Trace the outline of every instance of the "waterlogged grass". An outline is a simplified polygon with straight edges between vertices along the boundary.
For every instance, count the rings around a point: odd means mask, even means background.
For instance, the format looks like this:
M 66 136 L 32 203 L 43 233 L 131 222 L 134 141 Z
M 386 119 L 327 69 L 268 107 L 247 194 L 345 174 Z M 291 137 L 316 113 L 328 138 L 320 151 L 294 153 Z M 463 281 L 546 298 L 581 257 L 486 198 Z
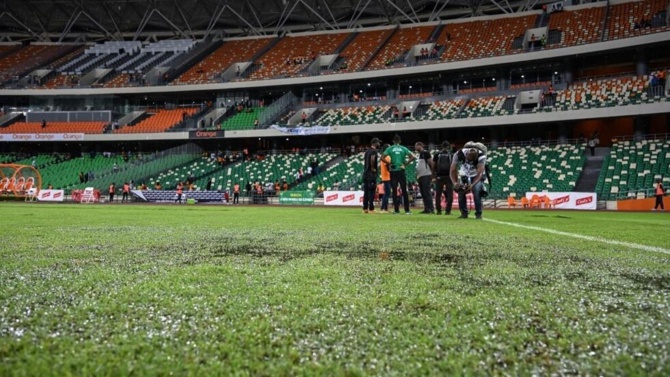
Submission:
M 531 374 L 668 375 L 670 371 L 670 255 L 479 221 L 433 216 L 362 215 L 358 209 L 248 207 L 27 205 L 2 203 L 0 225 L 5 237 L 0 257 L 0 375 L 231 375 L 508 375 Z M 488 211 L 486 218 L 670 249 L 669 216 L 662 214 Z

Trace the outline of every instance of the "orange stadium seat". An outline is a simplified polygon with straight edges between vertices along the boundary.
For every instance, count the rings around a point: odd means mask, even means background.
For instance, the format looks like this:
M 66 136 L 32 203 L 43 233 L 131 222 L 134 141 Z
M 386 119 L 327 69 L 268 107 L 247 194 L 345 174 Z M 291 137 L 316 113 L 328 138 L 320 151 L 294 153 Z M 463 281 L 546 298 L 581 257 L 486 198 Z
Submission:
M 388 64 L 391 61 L 395 60 L 402 54 L 406 52 L 415 45 L 425 43 L 436 26 L 432 25 L 430 26 L 425 26 L 402 28 L 398 29 L 396 32 L 388 41 L 375 57 L 368 65 L 366 69 L 371 70 L 393 66 Z
M 14 52 L 7 55 L 0 59 L 0 81 L 4 81 L 11 78 L 11 77 L 41 66 L 50 61 L 68 52 L 74 48 L 72 45 L 29 45 L 19 49 Z
M 197 108 L 179 108 L 177 109 L 159 109 L 152 116 L 132 126 L 125 126 L 113 132 L 116 133 L 147 133 L 164 132 L 179 123 L 183 120 L 183 113 L 186 112 L 189 116 L 197 112 Z
M 360 70 L 380 45 L 394 30 L 392 27 L 388 29 L 385 29 L 369 31 L 364 31 L 357 34 L 355 38 L 351 41 L 340 55 L 340 57 L 343 57 L 347 63 L 347 67 L 341 70 L 341 72 L 354 72 Z
M 564 11 L 556 13 L 552 13 L 549 21 L 548 30 L 561 30 L 561 40 L 558 44 L 547 46 L 547 48 L 552 47 L 562 47 L 592 43 L 597 42 L 601 34 L 602 28 L 602 24 L 605 13 L 605 6 L 594 7 L 572 11 Z
M 171 83 L 176 85 L 212 83 L 215 77 L 221 74 L 234 63 L 251 60 L 255 54 L 270 42 L 273 38 L 260 38 L 258 39 L 247 39 L 227 41 L 215 51 L 200 62 L 192 67 Z
M 98 134 L 102 134 L 106 122 L 47 122 L 47 128 L 42 128 L 42 122 L 20 122 L 18 123 L 14 123 L 7 127 L 0 128 L 0 132 L 5 134 L 10 133 L 75 133 Z
M 537 14 L 518 17 L 509 17 L 489 20 L 447 24 L 438 38 L 437 44 L 445 47 L 440 60 L 449 61 L 476 59 L 485 57 L 505 55 L 512 52 L 512 44 L 515 38 L 524 34 L 526 30 L 533 27 Z
M 651 28 L 647 29 L 643 27 L 636 29 L 634 24 L 644 19 L 650 21 L 656 16 L 668 8 L 669 0 L 653 0 L 649 1 L 637 1 L 611 5 L 610 14 L 607 24 L 605 33 L 605 39 L 611 40 L 625 38 L 650 32 Z
M 304 35 L 296 36 L 288 35 L 283 38 L 271 49 L 264 54 L 257 62 L 261 66 L 255 71 L 248 77 L 255 80 L 262 79 L 268 79 L 280 76 L 293 76 L 311 64 L 316 56 L 326 54 L 333 54 L 337 48 L 341 45 L 348 35 L 347 33 Z

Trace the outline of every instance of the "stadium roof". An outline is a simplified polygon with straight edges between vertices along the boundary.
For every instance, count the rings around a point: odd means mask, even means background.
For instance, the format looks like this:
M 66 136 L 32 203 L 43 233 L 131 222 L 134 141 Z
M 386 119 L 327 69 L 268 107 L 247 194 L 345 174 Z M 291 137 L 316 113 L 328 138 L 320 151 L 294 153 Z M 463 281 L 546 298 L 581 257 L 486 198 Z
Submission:
M 493 14 L 501 14 L 525 11 L 557 0 L 315 0 L 5 0 L 0 2 L 0 41 L 31 41 L 60 42 L 108 40 L 135 40 L 175 38 L 200 38 L 216 35 L 224 37 L 280 34 L 289 31 L 336 30 L 394 24 L 408 24 Z

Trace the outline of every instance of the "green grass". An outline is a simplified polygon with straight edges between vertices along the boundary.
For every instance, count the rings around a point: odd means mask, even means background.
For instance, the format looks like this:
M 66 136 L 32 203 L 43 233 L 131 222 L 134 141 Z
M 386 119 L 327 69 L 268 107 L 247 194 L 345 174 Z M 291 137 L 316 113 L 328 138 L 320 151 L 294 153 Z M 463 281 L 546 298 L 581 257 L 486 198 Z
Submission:
M 27 205 L 23 203 L 0 203 L 4 244 L 0 251 L 0 376 L 250 375 L 259 376 L 300 375 L 539 375 L 562 374 L 597 375 L 668 375 L 670 368 L 670 255 L 491 223 L 443 216 L 362 215 L 359 209 L 333 209 L 274 207 L 99 205 Z M 665 214 L 590 213 L 549 211 L 487 211 L 486 218 L 670 249 L 670 217 Z

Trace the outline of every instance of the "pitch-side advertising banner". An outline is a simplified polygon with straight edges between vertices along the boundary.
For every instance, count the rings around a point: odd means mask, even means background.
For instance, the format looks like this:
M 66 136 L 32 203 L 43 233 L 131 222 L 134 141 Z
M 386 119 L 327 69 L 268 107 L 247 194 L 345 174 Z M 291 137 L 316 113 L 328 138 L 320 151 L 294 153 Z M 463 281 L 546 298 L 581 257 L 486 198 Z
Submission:
M 324 205 L 343 206 L 357 206 L 362 205 L 363 201 L 363 191 L 324 191 Z
M 31 141 L 81 141 L 85 138 L 83 133 L 75 133 L 53 134 L 27 134 L 11 133 L 9 134 L 0 134 L 0 141 L 30 142 Z
M 552 203 L 552 208 L 561 209 L 593 210 L 597 209 L 597 197 L 596 193 L 576 192 L 527 192 L 525 196 L 530 200 L 533 195 L 539 195 L 541 203 L 544 203 L 544 197 L 548 196 Z
M 38 201 L 61 202 L 65 201 L 64 200 L 64 190 L 45 189 L 41 190 L 40 190 L 37 196 Z

